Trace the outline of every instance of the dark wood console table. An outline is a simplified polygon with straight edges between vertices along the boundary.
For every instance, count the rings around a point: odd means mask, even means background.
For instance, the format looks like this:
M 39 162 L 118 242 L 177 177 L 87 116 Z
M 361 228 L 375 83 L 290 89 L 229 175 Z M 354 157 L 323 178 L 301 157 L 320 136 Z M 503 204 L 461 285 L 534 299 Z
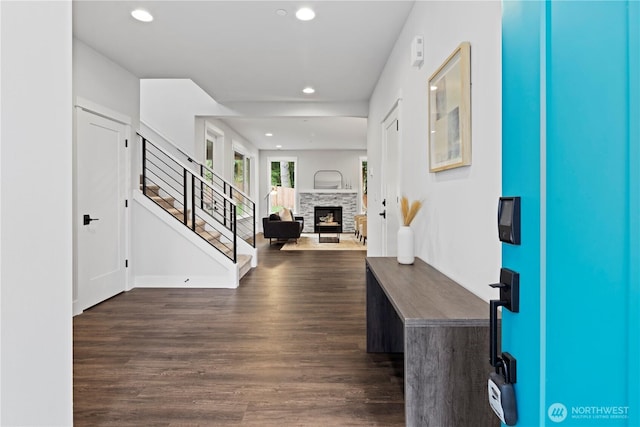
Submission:
M 499 421 L 490 408 L 487 395 L 487 381 L 491 368 L 489 364 L 489 308 L 488 304 L 417 257 L 413 265 L 400 265 L 395 258 L 368 257 L 366 261 L 367 305 L 367 352 L 404 352 L 405 417 L 407 426 L 457 427 L 470 426 L 478 427 L 499 426 Z

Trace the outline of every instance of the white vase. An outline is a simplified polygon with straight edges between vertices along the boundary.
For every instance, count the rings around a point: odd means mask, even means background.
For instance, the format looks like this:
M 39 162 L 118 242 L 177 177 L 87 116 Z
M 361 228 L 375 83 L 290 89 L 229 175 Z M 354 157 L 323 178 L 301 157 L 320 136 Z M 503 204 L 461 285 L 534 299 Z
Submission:
M 397 234 L 397 259 L 398 263 L 403 264 L 414 264 L 414 234 L 412 229 L 408 226 L 401 226 Z

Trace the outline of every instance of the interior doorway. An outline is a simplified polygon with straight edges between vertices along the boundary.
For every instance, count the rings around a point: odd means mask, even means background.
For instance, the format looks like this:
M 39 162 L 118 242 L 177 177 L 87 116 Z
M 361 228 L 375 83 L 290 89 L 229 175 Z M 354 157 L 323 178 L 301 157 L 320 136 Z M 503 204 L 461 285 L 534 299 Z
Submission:
M 125 291 L 127 286 L 127 241 L 126 237 L 127 223 L 126 207 L 127 165 L 126 148 L 129 131 L 129 125 L 118 120 L 104 117 L 77 106 L 76 111 L 77 126 L 76 153 L 76 222 L 75 226 L 76 244 L 76 285 L 74 291 L 74 313 L 78 313 L 121 292 Z
M 382 205 L 380 209 L 381 220 L 382 256 L 395 256 L 397 253 L 397 232 L 400 226 L 399 215 L 399 199 L 400 197 L 398 185 L 399 181 L 398 174 L 400 133 L 398 116 L 399 100 L 394 106 L 382 123 L 382 146 L 383 160 L 381 163 L 381 186 Z

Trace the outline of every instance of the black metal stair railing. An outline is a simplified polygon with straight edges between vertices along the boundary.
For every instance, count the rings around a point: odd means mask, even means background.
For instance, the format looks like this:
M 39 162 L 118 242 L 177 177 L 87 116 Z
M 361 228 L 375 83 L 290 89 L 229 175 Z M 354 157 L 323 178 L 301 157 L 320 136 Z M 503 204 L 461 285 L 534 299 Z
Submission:
M 142 166 L 141 185 L 143 194 L 153 201 L 195 233 L 235 263 L 237 259 L 237 203 L 225 194 L 219 191 L 201 177 L 194 173 L 182 163 L 168 152 L 141 136 L 142 142 Z
M 255 203 L 251 197 L 233 185 L 207 166 L 198 162 L 175 145 L 171 144 L 172 148 L 180 154 L 184 160 L 192 165 L 191 171 L 198 173 L 200 177 L 219 193 L 226 195 L 230 199 L 236 202 L 237 236 L 255 248 L 256 220 Z M 202 202 L 200 209 L 208 209 L 210 213 L 215 213 L 217 206 L 215 198 L 211 197 L 205 193 L 205 188 L 199 188 L 202 192 L 199 198 Z M 207 199 L 214 204 L 210 205 L 204 203 Z M 138 134 L 143 139 L 145 139 L 144 135 Z
M 211 186 L 217 189 L 231 199 L 236 202 L 237 235 L 255 248 L 255 202 L 246 194 L 222 178 L 211 169 L 205 165 L 196 162 L 190 158 L 190 161 L 196 164 L 199 169 L 201 177 L 209 182 Z M 215 209 L 215 204 L 209 207 Z M 205 209 L 204 205 L 200 207 Z

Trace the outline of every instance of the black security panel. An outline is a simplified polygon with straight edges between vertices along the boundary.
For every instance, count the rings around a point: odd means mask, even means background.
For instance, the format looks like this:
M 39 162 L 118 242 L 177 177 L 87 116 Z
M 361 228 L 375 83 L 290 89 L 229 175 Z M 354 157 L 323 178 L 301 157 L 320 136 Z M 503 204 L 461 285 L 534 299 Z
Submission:
M 498 208 L 498 224 L 499 240 L 503 242 L 518 245 L 520 244 L 520 197 L 500 197 Z

